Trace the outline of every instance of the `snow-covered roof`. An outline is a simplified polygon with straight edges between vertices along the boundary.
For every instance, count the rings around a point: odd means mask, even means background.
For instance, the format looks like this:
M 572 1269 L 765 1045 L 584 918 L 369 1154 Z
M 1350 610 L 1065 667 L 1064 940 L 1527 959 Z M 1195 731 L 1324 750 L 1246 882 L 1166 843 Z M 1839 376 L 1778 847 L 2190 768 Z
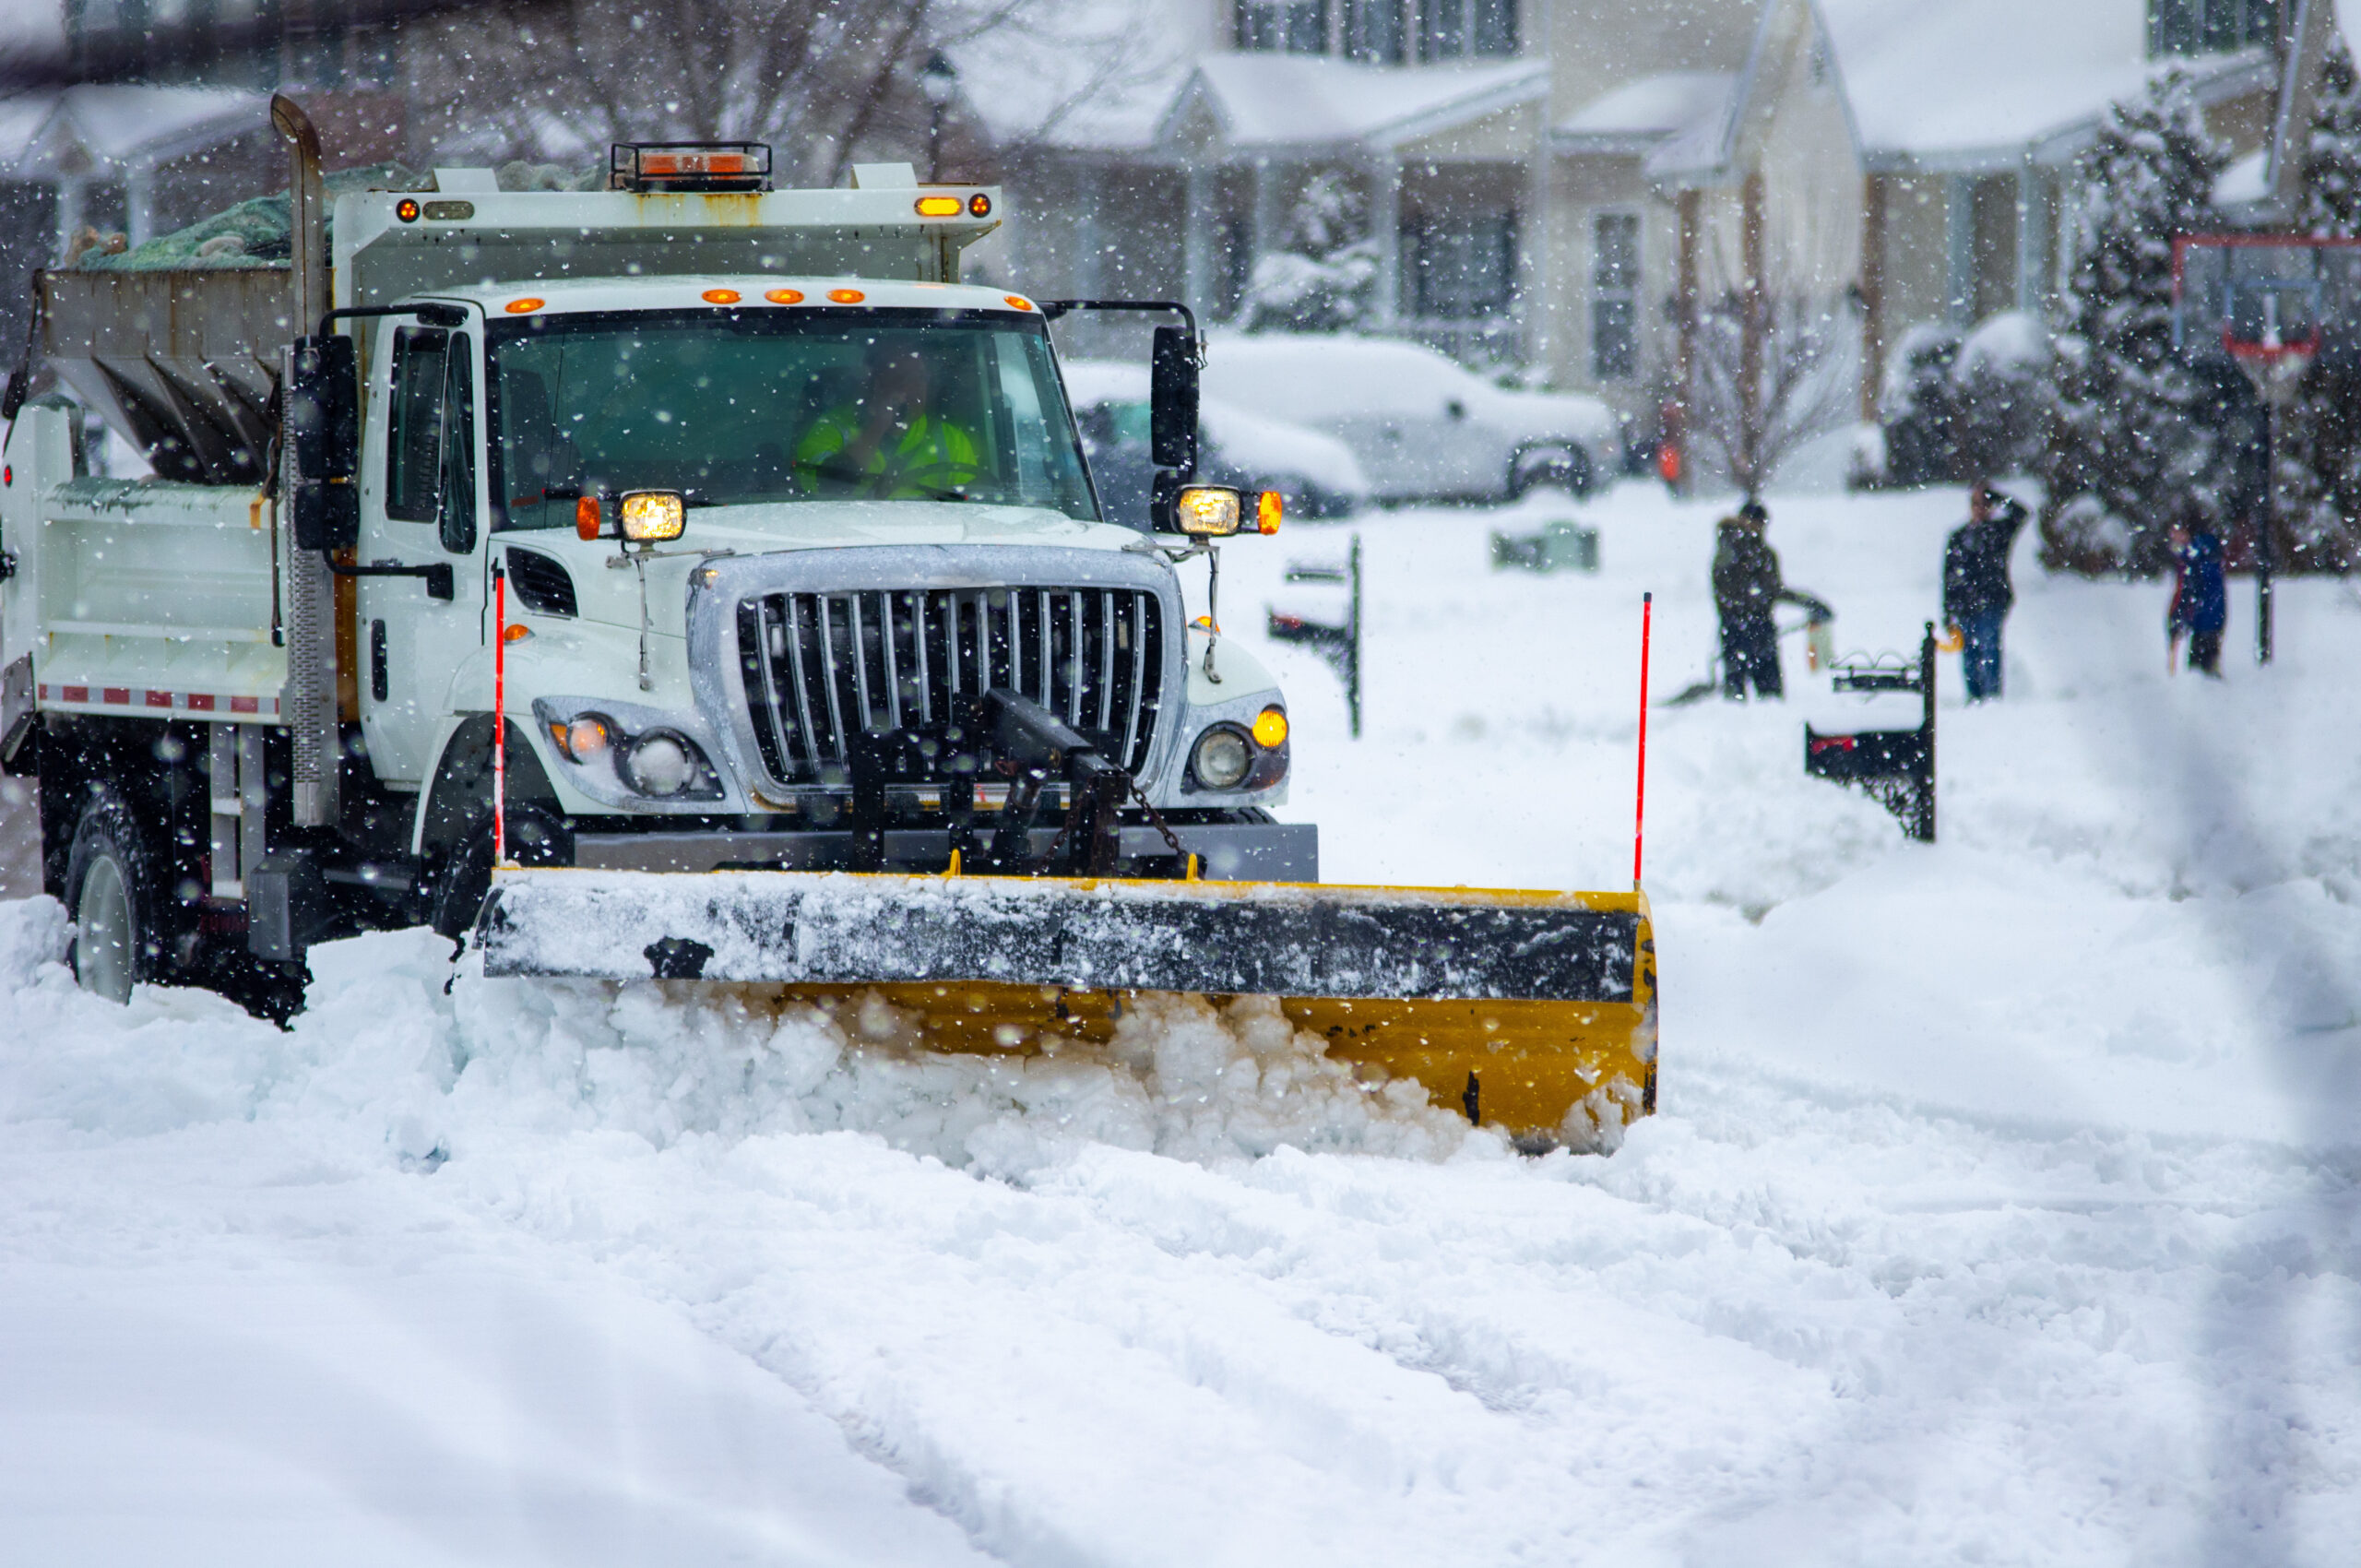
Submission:
M 1322 57 L 1255 53 L 1214 54 L 1200 60 L 1164 120 L 1164 134 L 1171 135 L 1192 105 L 1201 105 L 1211 113 L 1232 147 L 1321 146 L 1346 143 L 1388 146 L 1453 128 L 1513 105 L 1540 101 L 1548 91 L 1548 67 L 1545 62 L 1436 65 L 1409 67 L 1367 65 Z
M 125 165 L 162 160 L 195 151 L 267 125 L 268 98 L 264 93 L 193 88 L 112 85 L 75 87 L 0 100 L 0 162 L 14 178 L 36 178 L 84 172 L 90 164 Z
M 2147 0 L 1815 0 L 1869 164 L 1967 165 L 1999 156 L 2013 161 L 2029 149 L 2071 136 L 2101 115 L 2111 102 L 2136 96 L 2152 77 L 2177 66 L 2192 73 L 2205 96 L 2272 85 L 2274 71 L 2267 51 L 2153 59 L 2147 51 Z
M 1716 123 L 1725 112 L 1736 77 L 1732 72 L 1674 71 L 1637 78 L 1593 101 L 1553 128 L 1553 139 L 1562 147 L 1578 147 L 1585 150 L 1640 150 L 1703 123 Z

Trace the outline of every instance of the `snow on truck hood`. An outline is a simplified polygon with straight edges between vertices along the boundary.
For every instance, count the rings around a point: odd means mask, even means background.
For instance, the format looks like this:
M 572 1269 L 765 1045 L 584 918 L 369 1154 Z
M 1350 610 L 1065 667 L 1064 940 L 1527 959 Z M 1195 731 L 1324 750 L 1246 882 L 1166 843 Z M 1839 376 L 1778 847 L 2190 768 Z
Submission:
M 1040 509 L 980 505 L 849 501 L 741 505 L 691 508 L 685 533 L 647 566 L 651 590 L 676 604 L 689 573 L 707 551 L 744 557 L 859 546 L 1042 546 L 1120 552 L 1144 536 L 1121 525 L 1082 521 Z M 640 620 L 635 574 L 605 568 L 618 555 L 615 540 L 584 541 L 568 529 L 504 530 L 495 536 L 495 549 L 535 551 L 565 563 L 576 588 L 579 621 L 636 629 Z M 679 636 L 679 621 L 668 616 L 657 622 L 659 635 Z

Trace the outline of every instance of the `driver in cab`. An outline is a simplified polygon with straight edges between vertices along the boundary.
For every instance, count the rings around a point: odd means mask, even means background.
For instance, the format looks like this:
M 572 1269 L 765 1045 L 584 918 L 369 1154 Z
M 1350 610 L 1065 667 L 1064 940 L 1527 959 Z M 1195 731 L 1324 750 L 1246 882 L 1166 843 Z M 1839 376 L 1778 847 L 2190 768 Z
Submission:
M 936 368 L 916 344 L 873 341 L 866 354 L 867 393 L 825 413 L 808 428 L 796 446 L 794 464 L 800 480 L 822 494 L 884 500 L 959 500 L 982 473 L 974 432 L 946 418 L 935 404 Z

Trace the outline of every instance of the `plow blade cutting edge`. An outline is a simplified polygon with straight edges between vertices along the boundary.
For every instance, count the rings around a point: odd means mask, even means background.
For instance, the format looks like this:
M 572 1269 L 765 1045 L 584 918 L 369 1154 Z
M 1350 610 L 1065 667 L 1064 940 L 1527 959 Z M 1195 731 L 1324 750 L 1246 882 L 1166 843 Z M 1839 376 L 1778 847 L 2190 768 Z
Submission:
M 1294 1025 L 1326 1040 L 1330 1057 L 1422 1082 L 1434 1100 L 1521 1138 L 1584 1142 L 1655 1109 L 1656 1075 L 1655 956 L 1645 895 L 1335 886 L 1323 885 L 980 877 L 761 871 L 684 873 L 544 869 L 499 872 L 475 931 L 487 975 L 718 981 L 767 986 L 823 1003 L 872 991 L 919 1019 L 928 1047 L 958 1052 L 1026 1052 L 1107 1041 L 1127 998 L 1144 992 L 1275 996 Z

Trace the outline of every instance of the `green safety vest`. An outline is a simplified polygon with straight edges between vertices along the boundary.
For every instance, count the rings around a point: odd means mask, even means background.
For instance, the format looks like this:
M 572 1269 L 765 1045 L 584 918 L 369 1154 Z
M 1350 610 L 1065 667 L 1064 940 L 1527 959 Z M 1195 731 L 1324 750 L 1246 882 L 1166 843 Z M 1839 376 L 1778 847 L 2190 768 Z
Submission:
M 930 414 L 920 414 L 896 437 L 891 431 L 860 468 L 860 480 L 846 470 L 850 461 L 840 457 L 859 434 L 860 418 L 852 410 L 839 410 L 819 419 L 797 443 L 796 468 L 807 481 L 813 480 L 860 484 L 870 499 L 934 499 L 974 483 L 981 475 L 978 445 L 969 432 Z

